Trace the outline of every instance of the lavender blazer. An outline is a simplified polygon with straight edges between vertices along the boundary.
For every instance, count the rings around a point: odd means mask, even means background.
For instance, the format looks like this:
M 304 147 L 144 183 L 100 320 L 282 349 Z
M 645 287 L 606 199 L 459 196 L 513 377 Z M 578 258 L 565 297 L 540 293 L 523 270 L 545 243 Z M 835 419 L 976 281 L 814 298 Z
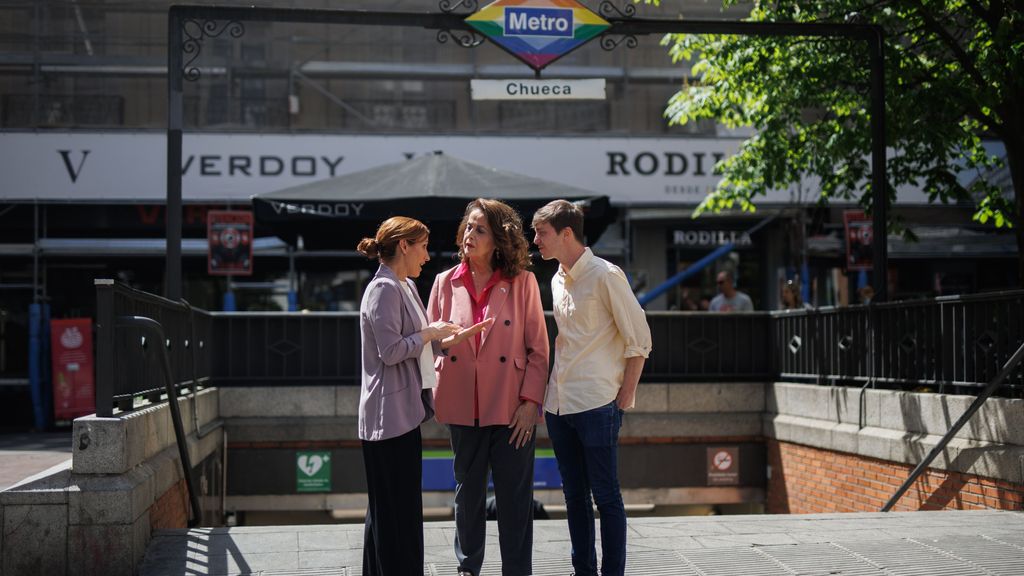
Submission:
M 362 368 L 358 423 L 358 435 L 361 440 L 378 441 L 396 437 L 409 432 L 434 415 L 432 390 L 423 390 L 419 366 L 419 357 L 424 344 L 419 334 L 421 328 L 414 308 L 405 296 L 395 273 L 382 263 L 364 293 L 360 309 Z M 426 318 L 426 312 L 412 281 L 407 279 L 416 297 L 416 303 Z M 434 355 L 441 354 L 439 342 L 432 342 Z

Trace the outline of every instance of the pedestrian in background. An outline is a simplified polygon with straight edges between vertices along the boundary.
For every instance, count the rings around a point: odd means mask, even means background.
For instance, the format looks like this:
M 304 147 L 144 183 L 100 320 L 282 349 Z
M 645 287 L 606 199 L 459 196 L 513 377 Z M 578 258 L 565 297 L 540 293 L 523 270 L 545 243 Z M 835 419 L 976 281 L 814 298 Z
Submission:
M 734 278 L 732 273 L 727 270 L 720 271 L 716 278 L 716 282 L 719 292 L 712 300 L 709 307 L 709 311 L 716 312 L 739 312 L 754 311 L 754 306 L 749 296 L 743 292 L 736 289 L 734 285 Z
M 597 576 L 593 503 L 597 505 L 600 516 L 603 576 L 623 576 L 626 562 L 626 517 L 617 474 L 617 444 L 624 411 L 634 406 L 637 386 L 645 361 L 651 350 L 651 334 L 644 313 L 631 290 L 624 273 L 618 267 L 594 255 L 584 243 L 582 209 L 566 200 L 556 200 L 539 209 L 533 216 L 534 240 L 544 260 L 556 259 L 560 266 L 551 280 L 554 315 L 559 332 L 555 344 L 555 358 L 545 400 L 545 419 L 562 478 L 572 550 L 572 562 L 577 576 Z
M 448 426 L 454 455 L 456 532 L 454 545 L 460 576 L 478 576 L 484 560 L 488 469 L 492 473 L 497 511 L 498 533 L 503 576 L 527 576 L 532 574 L 533 514 L 533 480 L 536 425 L 547 384 L 549 344 L 538 284 L 534 274 L 526 269 L 531 261 L 520 215 L 512 208 L 499 200 L 477 199 L 468 204 L 456 236 L 460 264 L 436 276 L 429 300 L 429 319 L 467 325 L 493 321 L 488 330 L 453 347 L 439 360 L 435 401 L 437 420 Z
M 799 284 L 793 280 L 787 280 L 783 285 L 780 293 L 782 308 L 784 310 L 795 310 L 812 309 L 811 305 L 802 301 Z
M 444 347 L 453 345 L 480 332 L 484 326 L 480 324 L 464 330 L 459 325 L 440 321 L 428 324 L 425 311 L 412 279 L 418 277 L 429 256 L 426 249 L 429 231 L 420 221 L 404 217 L 392 217 L 381 224 L 374 238 L 363 238 L 356 249 L 371 259 L 380 258 L 380 266 L 364 293 L 360 308 L 362 368 L 358 423 L 367 480 L 368 506 L 364 533 L 363 576 L 407 576 L 422 573 L 424 556 L 421 482 L 422 468 L 421 424 L 433 415 L 432 388 L 437 384 L 432 362 Z
M 858 294 L 861 304 L 870 304 L 874 296 L 874 292 L 873 288 L 870 284 L 866 284 L 858 290 Z

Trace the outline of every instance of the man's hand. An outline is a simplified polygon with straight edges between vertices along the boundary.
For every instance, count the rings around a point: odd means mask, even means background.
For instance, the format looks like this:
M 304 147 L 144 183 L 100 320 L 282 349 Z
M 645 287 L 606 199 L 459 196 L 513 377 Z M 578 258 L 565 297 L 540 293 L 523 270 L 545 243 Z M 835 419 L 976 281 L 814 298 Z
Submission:
M 634 356 L 626 358 L 626 362 L 622 384 L 616 398 L 617 405 L 620 409 L 625 411 L 634 407 L 636 391 L 645 361 L 644 356 Z
M 616 404 L 620 410 L 624 411 L 630 409 L 634 406 L 636 389 L 635 387 L 629 390 L 624 386 L 619 388 L 620 389 L 616 397 Z
M 509 428 L 513 429 L 509 444 L 514 445 L 516 449 L 520 449 L 528 443 L 534 431 L 538 418 L 538 404 L 528 400 L 523 400 L 513 415 Z

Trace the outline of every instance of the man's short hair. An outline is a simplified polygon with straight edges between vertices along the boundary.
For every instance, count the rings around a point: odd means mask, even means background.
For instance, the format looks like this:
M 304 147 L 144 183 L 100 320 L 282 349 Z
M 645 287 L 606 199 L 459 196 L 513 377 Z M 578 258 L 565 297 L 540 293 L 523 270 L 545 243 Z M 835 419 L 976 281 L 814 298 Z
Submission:
M 578 205 L 562 199 L 551 201 L 533 214 L 532 223 L 533 227 L 540 223 L 545 223 L 549 225 L 558 233 L 566 228 L 570 228 L 575 238 L 582 244 L 584 243 L 584 213 Z

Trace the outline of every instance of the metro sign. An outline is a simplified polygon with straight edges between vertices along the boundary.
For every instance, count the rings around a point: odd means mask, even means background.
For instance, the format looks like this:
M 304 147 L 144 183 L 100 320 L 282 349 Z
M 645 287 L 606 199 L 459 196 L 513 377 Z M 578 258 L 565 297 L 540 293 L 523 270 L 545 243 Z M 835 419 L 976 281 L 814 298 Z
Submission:
M 504 35 L 513 36 L 536 36 L 573 37 L 573 10 L 564 9 L 528 8 L 517 8 L 507 7 L 505 11 L 504 30 Z
M 575 0 L 497 0 L 465 19 L 468 24 L 502 48 L 537 71 L 607 30 L 611 26 L 608 22 Z

